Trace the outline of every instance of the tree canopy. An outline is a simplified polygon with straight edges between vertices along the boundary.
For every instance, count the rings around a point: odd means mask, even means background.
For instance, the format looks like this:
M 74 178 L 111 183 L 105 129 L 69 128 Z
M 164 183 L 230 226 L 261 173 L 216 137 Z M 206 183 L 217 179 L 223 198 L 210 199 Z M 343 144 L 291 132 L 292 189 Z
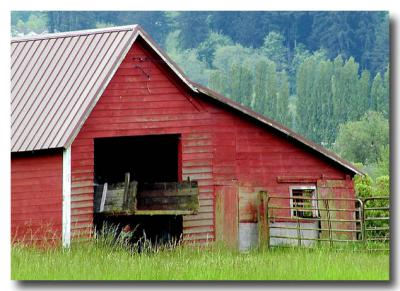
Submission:
M 12 36 L 49 32 L 56 32 L 132 24 L 140 24 L 165 50 L 193 81 L 203 84 L 252 109 L 291 128 L 313 141 L 333 150 L 346 159 L 374 167 L 375 171 L 383 173 L 388 172 L 389 151 L 388 146 L 390 101 L 389 30 L 389 16 L 387 12 L 325 12 L 217 11 L 185 12 L 161 11 L 12 11 Z

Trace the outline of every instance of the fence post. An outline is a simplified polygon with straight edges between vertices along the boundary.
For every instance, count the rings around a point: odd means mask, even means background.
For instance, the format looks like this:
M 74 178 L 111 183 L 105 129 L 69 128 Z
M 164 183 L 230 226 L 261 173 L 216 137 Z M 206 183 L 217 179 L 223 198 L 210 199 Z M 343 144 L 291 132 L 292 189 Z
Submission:
M 269 232 L 268 215 L 266 214 L 268 211 L 267 207 L 267 203 L 266 203 L 268 199 L 267 194 L 265 191 L 260 191 L 258 194 L 257 204 L 257 208 L 258 230 L 258 234 L 259 246 L 261 249 L 268 248 L 269 246 Z
M 365 213 L 364 209 L 365 205 L 364 201 L 362 199 L 358 199 L 358 200 L 360 204 L 360 221 L 361 235 L 361 239 L 364 244 L 366 243 L 365 228 Z
M 301 235 L 300 222 L 298 214 L 297 216 L 297 234 L 298 242 L 298 246 L 301 247 Z
M 332 228 L 330 214 L 329 204 L 329 200 L 325 199 L 324 198 L 324 202 L 326 207 L 328 223 L 328 231 L 329 237 L 330 247 L 333 247 L 332 234 Z
M 266 248 L 269 249 L 270 247 L 270 233 L 269 216 L 269 203 L 270 197 L 269 199 L 268 194 L 269 193 L 265 192 L 265 212 L 266 230 Z

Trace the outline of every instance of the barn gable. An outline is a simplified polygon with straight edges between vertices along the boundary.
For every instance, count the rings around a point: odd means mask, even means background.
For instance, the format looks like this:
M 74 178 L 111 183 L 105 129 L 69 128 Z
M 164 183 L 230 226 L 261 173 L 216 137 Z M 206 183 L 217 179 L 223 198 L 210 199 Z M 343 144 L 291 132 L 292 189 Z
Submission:
M 281 125 L 210 90 L 189 80 L 139 26 L 129 26 L 109 29 L 70 33 L 13 41 L 12 148 L 15 157 L 27 150 L 39 154 L 50 149 L 62 149 L 62 210 L 63 242 L 68 245 L 70 237 L 89 236 L 93 233 L 95 186 L 117 175 L 121 180 L 128 167 L 136 179 L 150 178 L 156 181 L 161 175 L 172 181 L 195 180 L 199 190 L 199 208 L 197 214 L 182 216 L 183 239 L 188 242 L 214 240 L 219 236 L 217 228 L 228 221 L 226 228 L 232 230 L 229 236 L 233 239 L 238 237 L 238 225 L 257 224 L 256 209 L 257 192 L 266 190 L 273 195 L 289 195 L 289 181 L 299 184 L 305 182 L 315 187 L 322 178 L 342 180 L 359 172 L 352 165 Z M 139 159 L 137 165 L 128 157 L 132 154 Z M 32 61 L 24 60 L 23 54 L 32 56 Z M 32 68 L 29 72 L 24 72 L 23 65 Z
M 140 36 L 146 43 L 172 71 L 193 93 L 214 99 L 260 122 L 277 130 L 339 164 L 354 173 L 362 174 L 359 170 L 344 160 L 320 146 L 309 141 L 285 127 L 211 90 L 189 80 L 179 68 L 146 33 L 137 25 L 48 35 L 29 38 L 14 39 L 11 43 L 12 73 L 11 109 L 12 131 L 11 143 L 13 152 L 26 151 L 55 148 L 66 148 L 71 144 L 105 88 L 137 37 Z

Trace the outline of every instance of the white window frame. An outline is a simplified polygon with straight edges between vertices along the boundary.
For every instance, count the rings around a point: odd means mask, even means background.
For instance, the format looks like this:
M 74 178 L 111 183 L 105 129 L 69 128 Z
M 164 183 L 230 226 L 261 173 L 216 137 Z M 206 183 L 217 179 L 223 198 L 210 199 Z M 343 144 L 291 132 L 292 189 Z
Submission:
M 317 198 L 317 194 L 316 187 L 315 185 L 294 185 L 289 187 L 290 195 L 290 206 L 291 216 L 292 218 L 296 218 L 299 217 L 294 215 L 293 190 L 311 190 L 313 191 L 312 198 Z M 313 208 L 312 212 L 313 214 L 313 218 L 317 218 L 319 217 L 318 212 L 318 201 L 313 199 L 311 202 Z

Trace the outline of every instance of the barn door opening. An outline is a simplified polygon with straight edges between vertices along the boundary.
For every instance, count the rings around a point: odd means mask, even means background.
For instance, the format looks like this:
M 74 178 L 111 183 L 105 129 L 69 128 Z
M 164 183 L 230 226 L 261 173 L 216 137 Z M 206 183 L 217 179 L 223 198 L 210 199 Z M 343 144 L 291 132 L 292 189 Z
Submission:
M 94 161 L 95 183 L 115 183 L 123 181 L 125 173 L 129 172 L 131 180 L 135 180 L 140 184 L 145 182 L 149 183 L 154 182 L 175 182 L 179 180 L 178 151 L 180 138 L 179 135 L 152 135 L 148 136 L 121 137 L 113 138 L 103 138 L 95 139 L 94 144 Z
M 145 234 L 146 238 L 154 242 L 166 242 L 179 239 L 182 234 L 182 216 L 172 212 L 154 211 L 167 207 L 166 203 L 170 201 L 157 196 L 156 193 L 171 194 L 163 188 L 161 191 L 153 190 L 161 185 L 174 185 L 181 180 L 180 151 L 180 135 L 152 135 L 150 136 L 142 136 L 107 138 L 99 138 L 94 140 L 94 179 L 95 183 L 94 212 L 94 220 L 96 229 L 101 229 L 104 223 L 118 227 L 118 232 L 124 229 L 135 232 L 133 236 L 137 240 Z M 125 199 L 128 194 L 131 199 L 127 207 Z M 151 197 L 143 197 L 144 193 L 150 193 Z M 110 194 L 114 195 L 111 200 Z M 154 191 L 149 191 L 149 187 Z

